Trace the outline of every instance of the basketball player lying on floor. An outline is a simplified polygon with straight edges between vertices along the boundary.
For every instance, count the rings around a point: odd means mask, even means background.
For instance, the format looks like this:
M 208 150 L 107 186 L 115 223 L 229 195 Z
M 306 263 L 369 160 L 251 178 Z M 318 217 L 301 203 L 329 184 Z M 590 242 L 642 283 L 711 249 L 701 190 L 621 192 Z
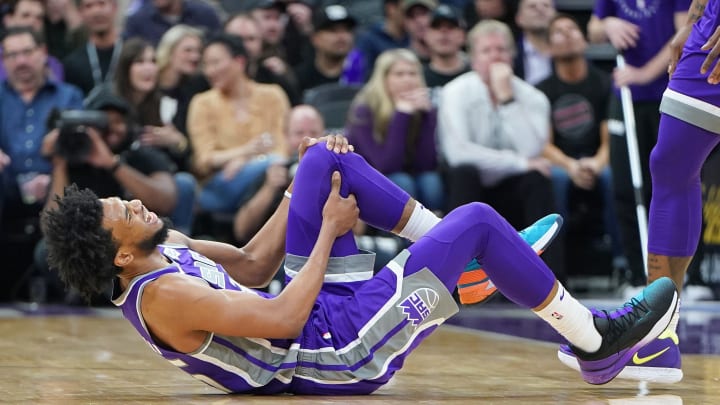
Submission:
M 569 341 L 579 360 L 586 381 L 599 385 L 612 379 L 638 348 L 664 331 L 677 302 L 675 284 L 668 278 L 661 278 L 616 312 L 590 311 L 573 298 L 524 239 L 487 204 L 473 203 L 457 208 L 441 220 L 368 165 L 342 137 L 330 136 L 319 141 L 306 139 L 300 147 L 302 159 L 293 184 L 274 215 L 246 246 L 238 248 L 226 244 L 192 239 L 172 230 L 138 200 L 99 199 L 90 191 L 69 187 L 55 209 L 43 213 L 42 224 L 48 243 L 50 261 L 68 285 L 88 297 L 100 291 L 113 279 L 115 286 L 113 301 L 146 341 L 166 359 L 194 377 L 225 392 L 264 394 L 286 393 L 339 395 L 368 394 L 383 386 L 401 368 L 407 355 L 428 335 L 459 309 L 450 295 L 469 261 L 477 258 L 492 281 L 507 298 L 534 311 Z M 351 230 L 358 217 L 371 225 L 416 241 L 373 276 L 373 255 L 358 251 Z M 525 231 L 524 237 L 534 240 L 549 239 L 559 228 L 560 218 L 552 214 Z M 289 284 L 275 297 L 249 288 L 267 284 L 284 259 Z

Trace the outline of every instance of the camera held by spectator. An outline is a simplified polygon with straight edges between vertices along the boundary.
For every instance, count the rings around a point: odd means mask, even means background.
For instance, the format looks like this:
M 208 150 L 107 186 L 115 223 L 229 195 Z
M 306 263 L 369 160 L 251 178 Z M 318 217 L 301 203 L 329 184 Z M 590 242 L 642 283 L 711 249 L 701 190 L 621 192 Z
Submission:
M 59 129 L 59 132 L 55 147 L 55 152 L 62 157 L 71 165 L 77 165 L 85 163 L 92 149 L 92 142 L 87 132 L 89 127 L 96 129 L 99 132 L 104 133 L 109 130 L 109 122 L 107 113 L 103 111 L 83 110 L 67 110 L 60 113 L 58 118 L 55 123 L 55 127 Z

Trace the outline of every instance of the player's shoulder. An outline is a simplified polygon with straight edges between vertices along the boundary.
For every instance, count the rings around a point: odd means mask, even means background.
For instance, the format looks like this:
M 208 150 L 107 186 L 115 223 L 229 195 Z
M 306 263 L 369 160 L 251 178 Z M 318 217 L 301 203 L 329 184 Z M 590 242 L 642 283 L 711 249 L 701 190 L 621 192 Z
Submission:
M 204 281 L 193 276 L 182 272 L 175 272 L 163 274 L 145 286 L 143 290 L 143 301 L 150 304 L 162 302 L 168 304 L 173 303 L 177 303 L 193 295 L 198 294 L 198 290 L 204 291 L 209 287 Z

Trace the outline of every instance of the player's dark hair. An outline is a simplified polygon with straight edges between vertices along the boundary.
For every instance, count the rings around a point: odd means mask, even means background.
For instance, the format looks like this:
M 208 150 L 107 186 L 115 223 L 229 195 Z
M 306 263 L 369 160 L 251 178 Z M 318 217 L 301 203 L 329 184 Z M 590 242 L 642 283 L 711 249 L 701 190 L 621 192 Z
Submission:
M 89 302 L 93 296 L 102 292 L 108 287 L 116 275 L 122 270 L 114 264 L 114 259 L 119 247 L 113 239 L 111 232 L 102 227 L 103 207 L 96 194 L 87 188 L 81 190 L 73 184 L 65 188 L 64 197 L 55 196 L 57 208 L 44 211 L 41 216 L 41 227 L 46 239 L 48 251 L 48 263 L 51 269 L 56 269 L 66 286 L 74 289 Z

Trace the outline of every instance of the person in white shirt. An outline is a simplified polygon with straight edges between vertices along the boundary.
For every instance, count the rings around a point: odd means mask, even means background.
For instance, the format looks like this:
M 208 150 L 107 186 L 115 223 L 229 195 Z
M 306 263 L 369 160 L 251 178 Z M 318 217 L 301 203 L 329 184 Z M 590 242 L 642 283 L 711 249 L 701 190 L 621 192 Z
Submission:
M 549 141 L 550 105 L 544 94 L 513 74 L 512 63 L 515 49 L 512 35 L 508 25 L 494 20 L 486 20 L 477 24 L 468 34 L 468 48 L 470 52 L 473 70 L 458 77 L 446 85 L 441 94 L 438 117 L 438 138 L 448 169 L 446 181 L 449 191 L 449 209 L 474 201 L 483 201 L 493 206 L 517 227 L 535 216 L 543 216 L 555 210 L 550 177 L 550 162 L 540 155 Z M 560 277 L 564 276 L 563 260 L 564 252 L 562 240 L 556 240 L 552 248 L 544 257 Z

